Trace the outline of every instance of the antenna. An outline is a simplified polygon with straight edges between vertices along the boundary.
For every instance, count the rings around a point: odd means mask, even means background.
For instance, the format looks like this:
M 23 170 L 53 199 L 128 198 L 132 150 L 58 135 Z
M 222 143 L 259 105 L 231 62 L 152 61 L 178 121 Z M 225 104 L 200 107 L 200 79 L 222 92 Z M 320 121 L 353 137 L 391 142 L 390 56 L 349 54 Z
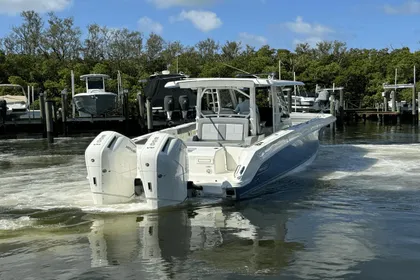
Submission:
M 222 64 L 233 69 L 240 71 L 246 74 L 250 74 L 250 75 L 252 74 L 243 70 L 227 64 L 222 62 Z

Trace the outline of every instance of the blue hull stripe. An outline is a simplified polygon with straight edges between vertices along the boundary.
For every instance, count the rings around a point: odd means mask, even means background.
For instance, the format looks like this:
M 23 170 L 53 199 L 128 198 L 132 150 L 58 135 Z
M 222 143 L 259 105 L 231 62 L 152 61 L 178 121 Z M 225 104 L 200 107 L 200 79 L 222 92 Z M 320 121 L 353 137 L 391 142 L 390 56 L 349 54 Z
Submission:
M 263 187 L 274 179 L 280 177 L 297 168 L 306 162 L 317 153 L 319 147 L 318 134 L 316 131 L 315 135 L 312 133 L 301 139 L 284 148 L 264 162 L 261 166 L 265 166 L 259 170 L 250 183 L 242 187 L 234 188 L 237 200 L 255 196 L 264 191 Z

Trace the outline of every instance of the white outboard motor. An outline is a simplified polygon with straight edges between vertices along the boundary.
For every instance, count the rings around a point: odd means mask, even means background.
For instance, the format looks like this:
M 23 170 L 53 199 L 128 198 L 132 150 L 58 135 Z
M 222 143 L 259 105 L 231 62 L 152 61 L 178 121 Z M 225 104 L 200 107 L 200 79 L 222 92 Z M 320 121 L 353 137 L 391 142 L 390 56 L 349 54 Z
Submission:
M 137 161 L 136 144 L 126 137 L 116 132 L 106 131 L 99 134 L 89 145 L 85 152 L 85 158 L 90 186 L 93 196 L 94 203 L 98 205 L 107 204 L 124 203 L 133 199 L 135 194 L 135 188 Z
M 148 140 L 139 152 L 138 163 L 138 177 L 141 178 L 147 203 L 152 209 L 156 209 L 167 206 L 180 204 L 186 200 L 188 194 L 187 189 L 189 168 L 188 161 L 187 147 L 183 141 L 171 135 L 164 133 L 154 133 Z

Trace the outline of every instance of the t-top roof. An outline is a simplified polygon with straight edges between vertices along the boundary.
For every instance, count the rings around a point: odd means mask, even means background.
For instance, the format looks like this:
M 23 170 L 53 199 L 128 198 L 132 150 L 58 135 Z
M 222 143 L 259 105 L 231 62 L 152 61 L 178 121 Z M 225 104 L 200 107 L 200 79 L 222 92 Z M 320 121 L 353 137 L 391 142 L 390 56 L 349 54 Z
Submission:
M 191 89 L 212 87 L 214 88 L 221 87 L 219 88 L 230 87 L 242 88 L 246 87 L 248 88 L 255 87 L 259 87 L 282 86 L 295 86 L 293 85 L 303 86 L 305 83 L 298 81 L 280 80 L 276 80 L 257 78 L 192 78 L 188 79 L 169 82 L 164 86 L 167 88 L 172 88 L 176 87 L 183 88 L 191 88 Z
M 103 74 L 87 74 L 80 76 L 80 80 L 93 79 L 108 79 L 110 78 L 109 75 Z
M 23 87 L 21 85 L 17 84 L 0 84 L 0 87 L 18 87 L 23 89 Z

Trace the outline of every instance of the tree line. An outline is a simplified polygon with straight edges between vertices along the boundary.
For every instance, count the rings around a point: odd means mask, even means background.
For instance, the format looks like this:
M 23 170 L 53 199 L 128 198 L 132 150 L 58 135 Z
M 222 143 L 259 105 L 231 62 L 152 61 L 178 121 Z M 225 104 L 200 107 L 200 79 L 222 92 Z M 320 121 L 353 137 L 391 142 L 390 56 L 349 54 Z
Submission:
M 381 101 L 382 83 L 394 83 L 395 68 L 398 68 L 398 83 L 413 83 L 413 65 L 420 65 L 420 51 L 412 52 L 406 47 L 398 48 L 368 49 L 348 48 L 344 42 L 336 41 L 323 41 L 312 47 L 307 43 L 298 44 L 294 51 L 273 48 L 267 45 L 256 48 L 238 41 L 218 42 L 211 38 L 200 41 L 195 46 L 187 46 L 178 41 L 167 41 L 157 34 L 151 33 L 146 37 L 140 32 L 125 28 L 115 29 L 93 23 L 87 26 L 86 35 L 82 37 L 82 29 L 75 25 L 72 17 L 61 18 L 53 13 L 48 14 L 46 21 L 35 11 L 25 11 L 21 13 L 22 24 L 13 27 L 8 35 L 0 39 L 0 83 L 16 83 L 25 87 L 29 85 L 48 93 L 53 97 L 58 98 L 62 89 L 71 87 L 70 70 L 75 72 L 76 92 L 84 92 L 84 86 L 77 77 L 89 73 L 101 73 L 110 75 L 112 79 L 108 84 L 108 89 L 115 92 L 117 87 L 117 72 L 121 70 L 124 89 L 129 89 L 132 102 L 141 87 L 138 81 L 156 72 L 167 69 L 173 72 L 180 71 L 192 77 L 232 77 L 239 73 L 238 68 L 250 73 L 278 73 L 279 61 L 281 61 L 281 79 L 293 79 L 293 73 L 297 74 L 295 79 L 305 82 L 305 91 L 314 91 L 316 83 L 322 87 L 341 86 L 345 87 L 345 98 L 349 100 L 361 100 L 366 107 Z M 404 90 L 399 95 L 399 99 L 411 101 L 412 90 Z

